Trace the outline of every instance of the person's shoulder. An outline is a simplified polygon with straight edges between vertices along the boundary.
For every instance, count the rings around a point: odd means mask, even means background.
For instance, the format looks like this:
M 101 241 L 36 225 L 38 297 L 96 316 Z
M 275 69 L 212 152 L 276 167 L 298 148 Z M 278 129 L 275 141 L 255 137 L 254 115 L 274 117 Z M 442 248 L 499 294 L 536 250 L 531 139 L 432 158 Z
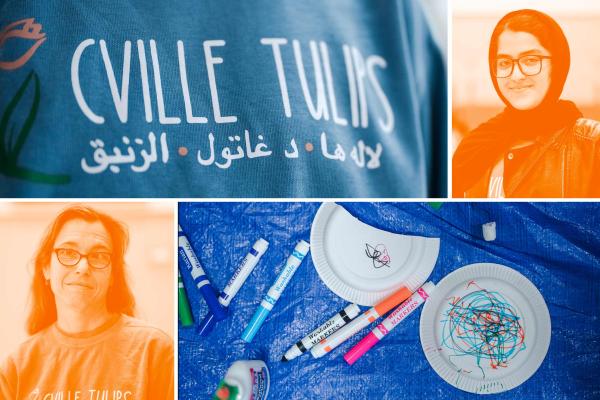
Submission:
M 173 341 L 169 335 L 165 332 L 158 328 L 144 321 L 127 315 L 123 315 L 122 318 L 123 322 L 122 325 L 123 329 L 127 334 L 136 335 L 142 335 L 148 340 L 155 341 L 161 343 L 173 345 Z
M 8 355 L 4 361 L 4 363 L 22 364 L 25 361 L 27 361 L 35 357 L 40 353 L 45 351 L 48 331 L 52 328 L 48 327 L 36 333 L 29 337 L 16 348 L 13 352 Z
M 578 137 L 589 140 L 596 141 L 600 139 L 600 122 L 592 119 L 586 118 L 579 118 L 575 123 L 572 130 L 573 134 Z

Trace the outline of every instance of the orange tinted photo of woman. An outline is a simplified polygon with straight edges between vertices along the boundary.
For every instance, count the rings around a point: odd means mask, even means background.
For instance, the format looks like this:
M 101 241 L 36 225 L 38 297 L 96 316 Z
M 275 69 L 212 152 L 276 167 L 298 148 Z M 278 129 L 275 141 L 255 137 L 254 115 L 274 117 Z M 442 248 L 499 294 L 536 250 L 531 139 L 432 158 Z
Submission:
M 84 205 L 72 205 L 58 214 L 44 235 L 33 258 L 33 278 L 31 284 L 31 306 L 27 322 L 27 331 L 31 336 L 5 359 L 0 368 L 0 398 L 5 399 L 78 400 L 173 399 L 173 340 L 163 331 L 135 318 L 135 300 L 128 283 L 125 259 L 129 238 L 126 226 L 109 215 Z
M 467 134 L 457 147 L 452 161 L 453 197 L 522 197 L 527 198 L 598 197 L 600 193 L 600 122 L 586 118 L 573 102 L 560 98 L 569 72 L 571 60 L 569 44 L 559 24 L 547 14 L 532 9 L 524 9 L 508 13 L 497 23 L 490 40 L 488 60 L 491 80 L 497 94 L 505 106 L 503 111 Z

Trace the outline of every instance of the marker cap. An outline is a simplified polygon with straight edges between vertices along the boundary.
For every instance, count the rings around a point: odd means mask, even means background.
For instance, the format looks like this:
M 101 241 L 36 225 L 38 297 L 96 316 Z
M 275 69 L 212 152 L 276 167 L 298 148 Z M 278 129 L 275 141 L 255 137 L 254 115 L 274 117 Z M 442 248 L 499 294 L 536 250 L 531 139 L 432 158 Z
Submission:
M 304 255 L 306 255 L 308 252 L 310 248 L 310 244 L 307 242 L 303 240 L 300 240 L 294 249 Z
M 250 343 L 264 322 L 270 311 L 260 305 L 242 335 L 242 340 L 248 343 Z
M 261 255 L 265 253 L 268 248 L 269 244 L 269 242 L 262 238 L 259 238 L 254 244 L 252 247 Z
M 360 313 L 360 309 L 358 305 L 354 303 L 351 304 L 344 308 L 344 310 L 346 314 L 349 319 L 354 319 Z
M 496 239 L 496 221 L 491 221 L 493 222 L 489 222 L 482 225 L 483 236 L 486 241 L 492 241 Z
M 401 303 L 412 295 L 412 292 L 408 288 L 403 286 L 397 291 L 376 305 L 374 307 L 377 312 L 379 316 L 383 315 L 389 311 L 397 305 Z
M 429 281 L 424 284 L 417 290 L 417 294 L 418 293 L 423 297 L 422 291 L 425 291 L 425 295 L 428 297 L 431 296 L 432 292 L 435 290 L 436 286 L 433 282 Z
M 376 344 L 379 340 L 374 334 L 370 333 L 367 335 L 350 350 L 344 355 L 344 359 L 349 365 L 353 365 L 360 357 Z

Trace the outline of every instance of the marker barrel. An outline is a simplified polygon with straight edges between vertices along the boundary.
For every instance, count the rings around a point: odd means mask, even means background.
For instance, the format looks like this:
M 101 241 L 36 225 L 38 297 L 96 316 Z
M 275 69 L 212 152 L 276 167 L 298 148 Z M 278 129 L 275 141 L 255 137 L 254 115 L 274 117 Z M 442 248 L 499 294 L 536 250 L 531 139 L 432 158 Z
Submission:
M 378 318 L 378 316 L 372 307 L 367 311 L 328 337 L 324 339 L 310 350 L 314 358 L 319 358 L 330 352 L 343 343 L 352 336 L 354 335 L 370 324 L 371 320 Z
M 333 350 L 352 336 L 380 317 L 384 313 L 407 298 L 412 294 L 408 288 L 403 287 L 346 325 L 341 328 L 330 336 L 324 339 L 310 350 L 314 358 L 319 358 Z
M 278 276 L 275 282 L 271 287 L 260 304 L 257 310 L 242 335 L 243 340 L 250 343 L 264 322 L 267 316 L 272 309 L 290 281 L 304 258 L 308 252 L 310 247 L 308 242 L 301 240 L 296 246 L 287 260 L 286 264 Z
M 193 317 L 187 296 L 185 290 L 180 271 L 178 269 L 178 304 L 179 318 L 181 322 L 182 326 L 187 327 L 193 325 Z
M 259 238 L 254 244 L 249 252 L 244 258 L 230 279 L 223 291 L 218 298 L 219 303 L 224 307 L 228 307 L 231 302 L 258 263 L 262 256 L 268 248 L 269 244 L 266 240 Z M 216 320 L 214 315 L 210 310 L 198 326 L 198 332 L 201 336 L 205 336 L 213 330 Z
M 245 257 L 230 279 L 221 293 L 219 297 L 219 302 L 225 307 L 227 307 L 238 292 L 261 258 L 268 248 L 269 244 L 266 240 L 260 238 L 255 242 L 250 251 Z
M 225 319 L 227 315 L 226 309 L 221 306 L 217 299 L 217 296 L 206 275 L 185 234 L 179 225 L 179 236 L 178 240 L 179 254 L 179 264 L 185 265 L 190 272 L 198 289 L 199 289 L 209 309 L 214 315 L 217 321 Z
M 315 345 L 325 338 L 329 336 L 356 317 L 360 312 L 360 308 L 355 304 L 350 304 L 341 311 L 337 313 L 331 318 L 303 338 L 290 348 L 285 354 L 283 358 L 284 361 L 289 361 L 297 357 L 311 349 Z
M 436 286 L 431 282 L 427 282 L 398 307 L 383 321 L 343 356 L 348 365 L 353 365 L 356 361 L 376 344 L 423 303 L 429 296 Z

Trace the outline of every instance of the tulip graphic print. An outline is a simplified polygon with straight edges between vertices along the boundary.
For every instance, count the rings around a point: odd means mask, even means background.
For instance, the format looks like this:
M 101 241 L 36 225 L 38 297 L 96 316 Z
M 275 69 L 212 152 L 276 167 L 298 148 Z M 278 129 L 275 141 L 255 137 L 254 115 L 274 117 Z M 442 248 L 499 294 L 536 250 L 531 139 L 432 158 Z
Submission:
M 16 59 L 12 60 L 4 60 L 0 59 L 0 69 L 7 70 L 13 70 L 22 67 L 33 55 L 37 50 L 46 40 L 46 34 L 42 32 L 42 25 L 35 23 L 33 18 L 28 18 L 10 24 L 0 31 L 0 48 L 4 47 L 6 42 L 13 38 L 20 38 L 35 41 L 26 52 Z
M 49 174 L 32 170 L 19 165 L 19 156 L 34 124 L 39 107 L 40 99 L 40 81 L 35 71 L 31 71 L 28 75 L 2 113 L 0 119 L 0 173 L 7 176 L 39 183 L 56 184 L 62 184 L 70 182 L 70 176 Z M 5 53 L 0 51 L 0 70 L 15 70 L 25 65 L 38 49 L 46 40 L 46 34 L 42 32 L 42 25 L 35 23 L 33 17 L 12 23 L 0 31 L 0 50 L 7 48 L 16 39 L 24 39 L 33 41 L 31 47 L 15 59 L 3 60 L 1 56 Z M 33 94 L 30 109 L 21 125 L 18 119 L 20 115 L 19 109 L 26 101 L 29 86 L 33 86 Z

